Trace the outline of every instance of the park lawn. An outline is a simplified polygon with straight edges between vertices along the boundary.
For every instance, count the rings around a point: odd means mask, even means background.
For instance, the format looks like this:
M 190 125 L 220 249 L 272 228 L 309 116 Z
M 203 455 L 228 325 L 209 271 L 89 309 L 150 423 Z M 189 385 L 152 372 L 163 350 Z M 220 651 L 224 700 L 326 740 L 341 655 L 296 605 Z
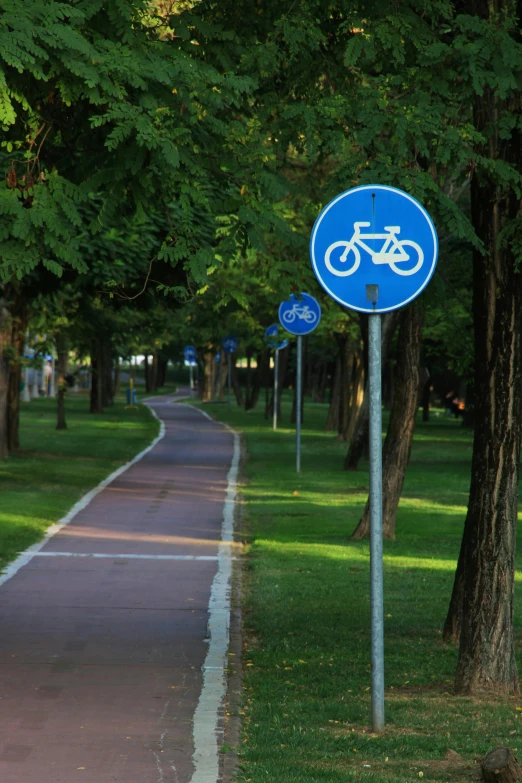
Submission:
M 0 569 L 21 551 L 41 538 L 47 527 L 58 520 L 87 492 L 116 469 L 149 445 L 158 432 L 159 424 L 147 408 L 141 405 L 135 410 L 126 410 L 120 399 L 102 415 L 89 414 L 89 401 L 86 393 L 69 393 L 66 400 L 67 431 L 56 431 L 56 399 L 37 399 L 21 405 L 21 449 L 0 462 Z
M 442 643 L 441 631 L 449 601 L 467 503 L 472 437 L 457 422 L 435 414 L 429 423 L 419 422 L 399 512 L 396 541 L 384 543 L 385 601 L 386 732 L 380 737 L 372 734 L 370 719 L 369 544 L 348 539 L 365 505 L 368 486 L 367 464 L 353 474 L 340 470 L 346 446 L 324 431 L 326 405 L 306 403 L 301 476 L 295 474 L 294 431 L 289 426 L 289 403 L 284 404 L 282 427 L 275 433 L 260 411 L 245 412 L 215 404 L 204 409 L 244 433 L 248 452 L 243 485 L 243 532 L 248 545 L 244 584 L 244 705 L 239 781 L 281 783 L 307 783 L 424 781 L 463 781 L 477 778 L 477 763 L 493 746 L 504 745 L 522 753 L 522 698 L 456 698 L 451 692 L 457 657 L 456 647 Z M 520 650 L 522 605 L 517 594 L 517 645 Z M 463 757 L 444 758 L 449 750 Z

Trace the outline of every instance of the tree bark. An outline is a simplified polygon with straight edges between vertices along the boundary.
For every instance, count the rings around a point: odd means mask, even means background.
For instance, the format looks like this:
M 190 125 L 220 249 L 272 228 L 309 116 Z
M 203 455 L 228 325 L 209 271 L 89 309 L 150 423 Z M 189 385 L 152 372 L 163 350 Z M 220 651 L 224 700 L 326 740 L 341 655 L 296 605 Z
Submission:
M 418 404 L 419 386 L 419 368 L 422 330 L 422 314 L 418 305 L 413 304 L 401 312 L 399 333 L 397 349 L 398 359 L 395 371 L 395 381 L 388 428 L 383 450 L 383 538 L 388 539 L 395 539 L 396 515 L 406 471 L 410 456 Z M 353 540 L 370 536 L 370 512 L 368 499 L 362 518 L 352 535 Z
M 484 783 L 514 783 L 522 778 L 522 769 L 518 763 L 517 759 L 509 748 L 505 747 L 498 747 L 488 753 L 481 763 L 482 776 Z
M 336 360 L 332 390 L 327 418 L 325 430 L 330 431 L 338 430 L 340 411 L 341 376 L 342 375 L 340 350 Z
M 91 413 L 103 413 L 103 347 L 99 340 L 96 340 L 91 350 L 91 381 L 90 410 Z
M 358 414 L 364 399 L 364 368 L 362 352 L 353 351 L 351 355 L 351 384 L 348 409 L 346 419 L 343 424 L 342 436 L 344 440 L 349 441 L 353 434 Z
M 212 401 L 214 381 L 214 364 L 215 366 L 214 356 L 210 351 L 204 354 L 204 367 L 203 390 L 203 394 L 202 398 L 204 402 Z
M 237 404 L 242 407 L 244 403 L 243 398 L 241 387 L 240 385 L 236 367 L 235 359 L 233 357 L 231 369 L 232 371 L 231 377 L 231 381 L 234 392 L 236 399 Z
M 252 409 L 257 406 L 261 389 L 263 386 L 267 386 L 269 382 L 270 372 L 270 355 L 268 350 L 262 350 L 257 357 L 257 368 L 254 375 L 249 407 L 245 409 Z
M 9 352 L 11 336 L 11 324 L 9 312 L 6 303 L 0 300 L 0 459 L 6 458 L 8 454 L 7 421 L 7 401 L 9 382 L 9 373 L 10 369 Z
M 520 444 L 520 425 L 522 386 L 521 338 L 522 326 L 522 275 L 518 267 L 519 252 L 502 233 L 520 214 L 520 201 L 514 187 L 498 184 L 488 170 L 474 171 L 471 181 L 472 223 L 485 248 L 484 256 L 476 249 L 473 255 L 473 307 L 475 350 L 475 425 L 469 502 L 459 560 L 461 579 L 454 584 L 453 609 L 460 613 L 460 646 L 455 682 L 456 694 L 469 694 L 480 691 L 518 693 L 518 677 L 514 651 L 513 622 L 514 578 Z M 504 104 L 490 89 L 475 99 L 474 126 L 490 139 L 481 153 L 510 163 L 519 171 L 522 167 L 522 139 L 518 126 L 511 131 L 511 138 L 501 139 L 491 128 L 497 127 L 502 113 L 521 113 L 520 93 Z M 490 12 L 486 0 L 477 0 L 468 4 L 480 17 L 488 19 Z
M 369 407 L 369 402 L 368 383 L 366 383 L 364 398 L 363 402 L 359 410 L 352 434 L 348 451 L 343 466 L 344 470 L 357 470 L 359 462 L 363 455 L 368 437 Z M 381 346 L 382 364 L 386 361 L 393 336 L 398 321 L 399 315 L 397 311 L 393 311 L 384 315 L 382 319 L 382 341 Z
M 68 356 L 68 346 L 65 334 L 61 333 L 56 336 L 56 343 L 58 355 L 58 360 L 57 364 L 58 374 L 57 413 L 57 423 L 56 430 L 62 430 L 67 429 L 65 413 L 65 396 L 67 385 L 65 378 L 67 374 Z
M 9 383 L 6 414 L 7 418 L 7 445 L 9 453 L 20 447 L 19 429 L 20 413 L 20 387 L 22 375 L 22 359 L 24 351 L 28 317 L 28 308 L 23 296 L 15 292 L 11 306 L 12 321 L 11 326 L 11 343 L 13 354 L 10 363 Z

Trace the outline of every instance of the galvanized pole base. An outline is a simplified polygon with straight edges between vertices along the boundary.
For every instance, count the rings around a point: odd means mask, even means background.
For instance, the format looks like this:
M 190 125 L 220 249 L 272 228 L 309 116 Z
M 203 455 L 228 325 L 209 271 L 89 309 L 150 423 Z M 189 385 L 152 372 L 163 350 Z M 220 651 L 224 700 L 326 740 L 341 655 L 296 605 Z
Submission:
M 302 394 L 302 336 L 298 334 L 297 339 L 297 386 L 296 390 L 297 394 L 296 406 L 296 472 L 300 474 L 301 466 L 301 416 Z
M 381 316 L 377 314 L 369 314 L 369 364 L 370 424 L 369 428 L 370 444 L 370 571 L 371 629 L 372 699 L 372 725 L 375 732 L 384 730 L 384 644 L 383 621 L 383 578 L 382 509 L 382 417 L 381 394 Z
M 274 391 L 273 414 L 273 430 L 275 431 L 277 428 L 277 419 L 278 397 L 278 382 L 279 360 L 279 351 L 278 349 L 275 350 L 274 367 Z

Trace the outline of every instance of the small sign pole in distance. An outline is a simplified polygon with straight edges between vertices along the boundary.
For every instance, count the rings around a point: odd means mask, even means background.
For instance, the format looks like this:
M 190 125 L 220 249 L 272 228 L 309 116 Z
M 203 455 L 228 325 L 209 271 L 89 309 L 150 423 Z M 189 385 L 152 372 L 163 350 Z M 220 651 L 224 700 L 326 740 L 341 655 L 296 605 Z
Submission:
M 296 392 L 297 396 L 296 403 L 296 472 L 300 474 L 301 466 L 301 425 L 302 403 L 302 336 L 312 332 L 318 325 L 321 319 L 321 308 L 316 299 L 307 293 L 303 292 L 297 295 L 293 293 L 289 299 L 281 303 L 279 309 L 279 317 L 281 325 L 288 331 L 297 336 L 297 367 Z
M 189 364 L 190 384 L 190 396 L 192 399 L 194 390 L 193 377 L 193 367 L 197 360 L 197 352 L 194 346 L 189 345 L 184 348 L 184 356 L 185 362 Z
M 343 192 L 325 206 L 314 224 L 310 242 L 311 263 L 319 283 L 332 298 L 349 309 L 369 314 L 369 399 L 370 421 L 370 567 L 372 698 L 372 722 L 374 731 L 379 732 L 384 729 L 384 652 L 382 534 L 382 414 L 381 371 L 381 315 L 405 306 L 419 296 L 428 284 L 435 270 L 438 257 L 438 238 L 432 219 L 424 207 L 409 194 L 393 187 L 381 185 L 365 185 Z
M 277 431 L 278 396 L 279 358 L 279 351 L 288 345 L 288 341 L 281 334 L 280 325 L 276 323 L 269 326 L 265 331 L 265 340 L 269 347 L 273 348 L 275 353 L 274 360 L 274 389 L 273 412 L 273 430 Z
M 238 342 L 236 338 L 230 335 L 223 340 L 222 345 L 224 350 L 227 354 L 228 360 L 228 407 L 231 408 L 231 372 L 232 366 L 231 359 L 232 355 L 237 349 Z

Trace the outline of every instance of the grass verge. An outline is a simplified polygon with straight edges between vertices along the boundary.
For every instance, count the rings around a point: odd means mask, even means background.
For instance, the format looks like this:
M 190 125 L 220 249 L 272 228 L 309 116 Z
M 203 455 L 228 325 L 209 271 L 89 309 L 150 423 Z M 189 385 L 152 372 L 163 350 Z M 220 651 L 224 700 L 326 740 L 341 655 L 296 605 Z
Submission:
M 67 430 L 56 431 L 56 400 L 38 399 L 21 405 L 21 449 L 0 462 L 0 568 L 30 545 L 41 538 L 47 527 L 59 519 L 90 489 L 148 445 L 158 432 L 159 425 L 148 409 L 141 405 L 135 410 L 125 410 L 123 402 L 118 401 L 102 415 L 89 414 L 87 394 L 69 394 L 66 401 Z
M 348 540 L 366 502 L 368 486 L 367 465 L 354 473 L 342 473 L 341 466 L 346 446 L 324 431 L 327 406 L 307 403 L 303 433 L 302 474 L 295 474 L 295 433 L 289 426 L 289 404 L 284 405 L 282 426 L 274 433 L 259 411 L 228 410 L 225 404 L 208 406 L 209 412 L 245 434 L 248 456 L 243 494 L 249 546 L 246 568 L 244 613 L 245 647 L 245 698 L 239 780 L 255 783 L 334 783 L 344 781 L 391 783 L 398 781 L 465 781 L 477 778 L 477 763 L 491 748 L 502 744 L 522 753 L 522 700 L 511 698 L 456 698 L 451 692 L 458 650 L 442 642 L 441 631 L 450 597 L 467 502 L 472 438 L 457 422 L 439 415 L 426 424 L 419 422 L 398 516 L 396 541 L 384 544 L 385 602 L 386 732 L 379 737 L 370 731 L 369 544 Z M 516 617 L 520 619 L 522 606 L 517 595 Z M 517 645 L 521 640 L 521 626 L 517 618 Z

